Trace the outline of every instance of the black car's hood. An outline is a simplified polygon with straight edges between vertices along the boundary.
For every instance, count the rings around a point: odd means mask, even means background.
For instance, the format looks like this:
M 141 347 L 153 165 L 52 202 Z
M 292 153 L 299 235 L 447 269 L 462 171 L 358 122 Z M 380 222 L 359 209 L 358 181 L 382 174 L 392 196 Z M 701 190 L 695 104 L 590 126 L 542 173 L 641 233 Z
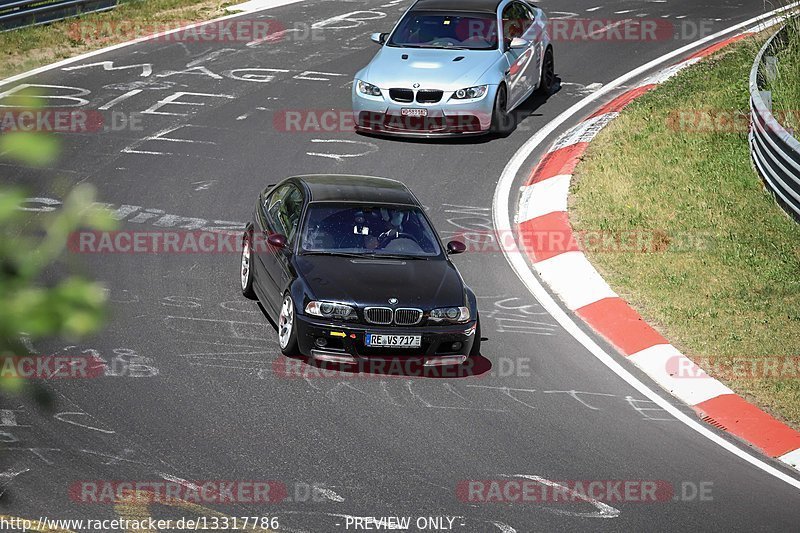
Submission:
M 296 255 L 296 266 L 298 274 L 314 299 L 352 302 L 358 305 L 388 305 L 389 298 L 398 298 L 398 307 L 416 307 L 424 309 L 439 307 L 464 305 L 464 286 L 459 274 L 449 261 L 436 258 L 426 260 L 366 259 L 354 259 L 334 256 Z

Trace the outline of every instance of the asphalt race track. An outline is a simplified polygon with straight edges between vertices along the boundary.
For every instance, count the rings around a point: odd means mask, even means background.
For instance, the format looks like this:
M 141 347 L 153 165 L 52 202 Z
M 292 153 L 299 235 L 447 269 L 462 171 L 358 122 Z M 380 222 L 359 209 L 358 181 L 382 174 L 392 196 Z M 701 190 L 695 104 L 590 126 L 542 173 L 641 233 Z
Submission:
M 238 285 L 239 254 L 72 254 L 69 260 L 110 287 L 110 321 L 103 333 L 76 346 L 32 346 L 40 353 L 76 353 L 93 349 L 115 370 L 97 379 L 50 381 L 58 405 L 49 413 L 20 398 L 2 399 L 3 515 L 32 518 L 111 518 L 143 512 L 135 506 L 75 502 L 68 489 L 80 480 L 276 480 L 287 485 L 290 498 L 280 503 L 207 506 L 231 516 L 277 516 L 282 531 L 325 532 L 345 530 L 345 517 L 456 517 L 451 530 L 466 532 L 572 530 L 795 530 L 800 522 L 800 492 L 712 443 L 659 409 L 590 354 L 552 319 L 526 290 L 500 251 L 460 255 L 454 261 L 480 300 L 486 373 L 457 379 L 370 375 L 300 378 L 280 372 L 277 335 L 257 304 L 242 297 Z M 351 78 L 377 51 L 368 34 L 389 29 L 410 2 L 396 0 L 300 2 L 242 17 L 275 19 L 288 29 L 315 26 L 314 32 L 287 32 L 284 39 L 247 46 L 245 42 L 142 42 L 0 86 L 0 94 L 22 83 L 51 85 L 47 93 L 83 99 L 50 101 L 58 107 L 76 104 L 95 110 L 136 89 L 109 109 L 142 121 L 140 129 L 61 135 L 63 152 L 55 168 L 41 170 L 1 161 L 3 181 L 26 186 L 35 209 L 52 208 L 74 184 L 88 181 L 121 217 L 120 229 L 150 231 L 168 228 L 239 228 L 249 219 L 257 193 L 266 185 L 293 174 L 346 173 L 384 176 L 403 181 L 421 198 L 442 237 L 492 229 L 492 200 L 500 173 L 518 148 L 538 129 L 592 90 L 703 35 L 646 42 L 555 42 L 555 58 L 562 89 L 548 99 L 526 102 L 521 124 L 508 137 L 450 141 L 404 141 L 357 135 L 350 131 L 283 131 L 279 117 L 286 111 L 349 110 Z M 522 475 L 551 480 L 659 480 L 675 487 L 674 496 L 658 502 L 586 502 L 468 503 L 459 498 L 458 484 L 467 480 L 523 479 Z M 713 33 L 761 14 L 762 1 L 670 0 L 665 2 L 552 0 L 538 3 L 553 17 L 621 18 L 642 15 Z M 197 511 L 152 505 L 152 516 L 191 516 Z M 710 490 L 709 497 L 691 496 L 698 486 Z

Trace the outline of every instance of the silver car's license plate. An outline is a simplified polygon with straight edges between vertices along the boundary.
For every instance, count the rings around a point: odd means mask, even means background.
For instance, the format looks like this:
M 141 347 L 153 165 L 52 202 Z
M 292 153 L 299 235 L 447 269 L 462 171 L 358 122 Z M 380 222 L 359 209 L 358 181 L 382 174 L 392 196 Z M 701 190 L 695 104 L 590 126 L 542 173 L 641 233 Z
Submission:
M 401 108 L 401 116 L 420 117 L 424 117 L 428 115 L 428 110 L 423 108 Z
M 421 345 L 421 335 L 394 335 L 372 334 L 367 333 L 365 341 L 367 346 L 402 348 L 419 348 Z

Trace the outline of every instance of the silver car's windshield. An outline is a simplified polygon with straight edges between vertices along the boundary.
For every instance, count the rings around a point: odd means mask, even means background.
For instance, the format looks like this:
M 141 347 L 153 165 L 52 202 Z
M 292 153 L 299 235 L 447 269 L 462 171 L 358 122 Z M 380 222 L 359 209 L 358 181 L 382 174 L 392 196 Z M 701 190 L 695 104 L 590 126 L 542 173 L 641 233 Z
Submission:
M 412 11 L 406 14 L 390 38 L 388 45 L 398 47 L 449 49 L 489 50 L 498 48 L 497 24 L 494 15 L 487 13 L 467 13 L 449 14 L 438 12 Z
M 410 206 L 324 203 L 312 203 L 309 206 L 301 247 L 302 253 L 348 254 L 379 256 L 399 255 L 409 257 L 432 257 L 441 255 L 441 251 L 434 233 L 420 209 Z

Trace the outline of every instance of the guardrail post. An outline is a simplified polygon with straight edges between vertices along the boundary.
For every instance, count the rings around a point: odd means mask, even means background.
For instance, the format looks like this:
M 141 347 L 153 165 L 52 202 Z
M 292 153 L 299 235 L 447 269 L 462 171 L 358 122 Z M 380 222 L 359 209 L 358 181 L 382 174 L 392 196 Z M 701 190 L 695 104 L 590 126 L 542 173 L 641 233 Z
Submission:
M 759 91 L 759 93 L 767 109 L 771 112 L 772 110 L 772 92 L 770 91 Z
M 768 56 L 764 58 L 765 62 L 765 70 L 764 70 L 767 82 L 773 82 L 778 76 L 778 58 L 774 56 Z

